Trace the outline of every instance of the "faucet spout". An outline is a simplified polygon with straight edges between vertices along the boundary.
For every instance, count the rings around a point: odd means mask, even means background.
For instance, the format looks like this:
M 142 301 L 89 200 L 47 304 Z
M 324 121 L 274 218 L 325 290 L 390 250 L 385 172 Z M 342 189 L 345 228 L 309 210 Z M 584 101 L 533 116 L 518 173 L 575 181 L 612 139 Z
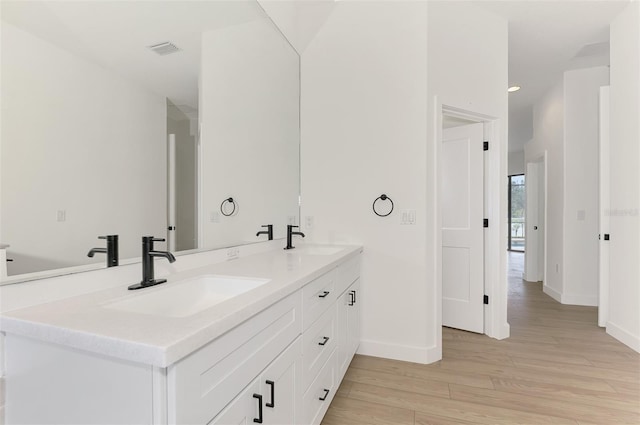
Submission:
M 161 257 L 165 258 L 171 263 L 175 262 L 176 261 L 175 257 L 171 252 L 159 251 L 150 251 L 149 254 L 152 257 Z
M 88 257 L 92 258 L 97 253 L 107 253 L 107 249 L 105 248 L 92 248 L 87 254 Z

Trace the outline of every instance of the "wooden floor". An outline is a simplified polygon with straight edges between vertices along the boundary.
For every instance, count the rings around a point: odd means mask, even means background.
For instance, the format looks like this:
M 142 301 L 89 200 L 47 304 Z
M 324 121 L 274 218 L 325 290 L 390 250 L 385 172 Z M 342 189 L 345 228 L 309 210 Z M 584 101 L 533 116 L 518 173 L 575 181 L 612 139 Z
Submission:
M 356 355 L 347 374 L 322 423 L 326 425 L 374 424 L 411 425 L 442 424 L 543 424 L 547 423 L 574 424 L 640 424 L 640 355 L 609 336 L 597 324 L 597 308 L 560 305 L 542 292 L 541 283 L 522 282 L 522 254 L 510 253 L 509 288 L 509 322 L 511 326 L 511 337 L 500 342 L 485 336 L 447 328 L 443 328 L 443 360 L 430 366 Z

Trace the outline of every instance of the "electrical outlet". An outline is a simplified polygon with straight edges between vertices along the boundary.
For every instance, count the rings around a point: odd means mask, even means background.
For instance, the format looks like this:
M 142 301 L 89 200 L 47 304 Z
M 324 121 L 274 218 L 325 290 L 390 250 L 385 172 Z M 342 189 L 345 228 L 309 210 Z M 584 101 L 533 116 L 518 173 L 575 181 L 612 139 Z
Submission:
M 297 225 L 297 216 L 288 216 L 287 220 L 287 224 L 290 225 Z
M 220 213 L 216 211 L 210 213 L 210 222 L 215 223 L 219 223 L 220 221 Z
M 314 217 L 312 216 L 306 216 L 305 219 L 305 227 L 306 229 L 310 229 L 313 228 L 314 224 Z
M 57 213 L 57 222 L 65 222 L 66 220 L 66 210 L 58 210 Z

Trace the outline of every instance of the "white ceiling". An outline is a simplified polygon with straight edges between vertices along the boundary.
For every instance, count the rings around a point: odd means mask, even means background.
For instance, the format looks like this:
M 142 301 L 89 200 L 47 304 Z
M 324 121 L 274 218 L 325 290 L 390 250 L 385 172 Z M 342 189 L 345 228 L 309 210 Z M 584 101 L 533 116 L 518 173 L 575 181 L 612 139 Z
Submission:
M 476 1 L 480 6 L 505 17 L 509 22 L 509 84 L 522 86 L 520 91 L 509 94 L 509 137 L 510 151 L 520 151 L 524 149 L 524 143 L 532 138 L 532 105 L 562 77 L 563 72 L 567 70 L 609 64 L 608 42 L 609 38 L 609 22 L 629 4 L 629 0 L 602 0 L 598 1 L 570 0 L 544 1 L 530 0 L 510 0 L 506 1 Z
M 97 0 L 67 1 L 47 0 L 43 1 L 1 0 L 0 5 L 2 19 L 81 57 L 118 73 L 124 77 L 139 82 L 155 92 L 170 99 L 187 114 L 198 108 L 198 81 L 202 32 L 267 18 L 255 0 L 211 1 L 186 0 L 176 1 L 109 1 Z M 179 52 L 160 57 L 146 47 L 168 41 L 183 49 Z
M 144 83 L 173 100 L 175 104 L 197 108 L 197 86 L 201 32 L 264 18 L 264 13 L 254 0 L 170 1 L 107 1 L 95 0 L 73 1 L 44 1 L 4 0 L 0 2 L 2 19 L 62 46 L 68 50 Z M 532 136 L 532 105 L 569 69 L 608 64 L 609 23 L 628 4 L 630 0 L 559 0 L 555 1 L 523 0 L 474 0 L 474 4 L 505 17 L 509 22 L 509 83 L 521 85 L 522 89 L 509 95 L 510 151 L 520 151 Z M 302 53 L 340 2 L 332 0 L 259 0 L 260 4 L 281 29 L 298 52 Z M 169 40 L 184 50 L 167 56 L 157 56 L 145 47 Z

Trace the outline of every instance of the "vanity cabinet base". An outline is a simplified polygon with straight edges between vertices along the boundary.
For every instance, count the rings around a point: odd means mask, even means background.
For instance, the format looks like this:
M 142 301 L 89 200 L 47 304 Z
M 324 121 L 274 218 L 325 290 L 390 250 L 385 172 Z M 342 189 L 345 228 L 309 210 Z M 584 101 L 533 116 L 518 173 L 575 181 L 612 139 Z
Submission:
M 152 377 L 153 367 L 85 352 L 62 346 L 10 334 L 5 338 L 6 368 L 6 385 L 5 424 L 46 424 L 50 423 L 79 424 L 152 424 Z

